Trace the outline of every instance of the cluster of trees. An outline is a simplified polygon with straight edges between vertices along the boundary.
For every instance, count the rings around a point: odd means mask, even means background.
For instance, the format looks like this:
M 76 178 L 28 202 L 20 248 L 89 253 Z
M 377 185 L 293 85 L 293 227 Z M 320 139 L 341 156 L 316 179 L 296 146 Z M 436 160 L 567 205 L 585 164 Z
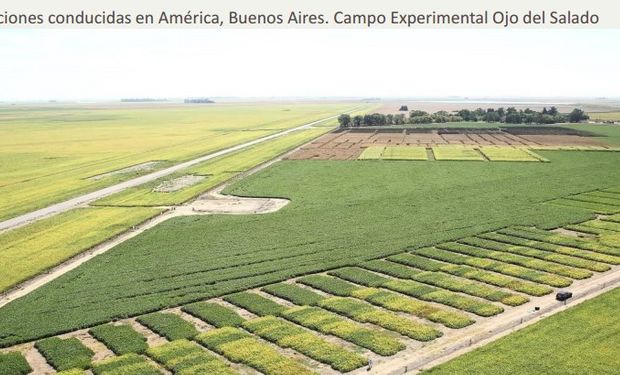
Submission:
M 474 110 L 464 109 L 450 113 L 446 111 L 440 111 L 430 114 L 424 111 L 416 110 L 410 111 L 408 117 L 404 114 L 382 114 L 376 113 L 372 114 L 351 116 L 347 114 L 340 115 L 338 119 L 341 128 L 368 126 L 439 123 L 456 122 L 494 122 L 512 124 L 549 124 L 569 122 L 574 123 L 583 121 L 589 118 L 582 110 L 576 108 L 571 112 L 567 114 L 560 113 L 557 108 L 552 106 L 548 110 L 545 106 L 541 112 L 528 109 L 518 110 L 513 107 L 496 109 L 492 108 L 485 110 L 481 108 Z
M 189 103 L 194 104 L 209 103 L 213 103 L 215 102 L 207 98 L 186 98 L 184 101 L 184 103 L 188 104 Z

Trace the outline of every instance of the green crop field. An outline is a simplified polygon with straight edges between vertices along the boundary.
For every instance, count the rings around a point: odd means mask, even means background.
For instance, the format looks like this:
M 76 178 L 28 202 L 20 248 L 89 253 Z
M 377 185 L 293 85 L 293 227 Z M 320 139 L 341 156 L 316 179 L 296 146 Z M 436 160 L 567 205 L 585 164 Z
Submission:
M 545 319 L 485 346 L 423 373 L 428 374 L 451 374 L 462 373 L 488 375 L 501 373 L 522 374 L 608 374 L 620 368 L 620 358 L 617 354 L 618 340 L 620 333 L 620 318 L 617 313 L 620 308 L 620 287 L 612 291 L 553 316 Z
M 238 182 L 226 191 L 245 196 L 274 196 L 291 198 L 291 203 L 281 211 L 269 215 L 181 217 L 165 222 L 109 251 L 26 296 L 0 309 L 0 345 L 4 346 L 78 328 L 96 325 L 118 317 L 140 314 L 281 281 L 297 275 L 362 263 L 370 259 L 397 254 L 408 248 L 419 248 L 515 225 L 549 227 L 584 221 L 594 217 L 588 209 L 543 204 L 550 200 L 587 191 L 620 186 L 620 175 L 614 173 L 620 160 L 620 153 L 603 152 L 539 151 L 550 163 L 467 163 L 446 161 L 439 163 L 364 163 L 356 161 L 284 161 Z M 511 282 L 501 278 L 500 271 L 510 278 L 523 276 L 513 289 L 528 287 L 522 282 L 533 281 L 559 286 L 570 284 L 571 279 L 492 259 L 467 256 L 449 250 L 440 250 L 446 260 L 456 259 L 455 268 L 444 266 L 442 272 L 458 275 L 462 271 L 475 281 L 493 280 L 497 285 Z M 416 307 L 407 300 L 395 301 L 390 295 L 378 294 L 374 301 L 414 312 Z M 464 302 L 443 293 L 425 297 L 459 306 Z M 420 294 L 411 281 L 388 285 L 396 290 Z M 494 313 L 474 304 L 468 306 L 482 314 Z M 588 270 L 574 274 L 561 266 L 558 272 L 579 276 Z M 532 258 L 526 265 L 542 265 L 543 260 Z M 520 262 L 504 252 L 500 259 Z M 448 279 L 432 281 L 444 284 Z
M 295 104 L 267 105 L 219 104 L 204 106 L 161 106 L 157 107 L 125 106 L 108 107 L 94 106 L 59 107 L 55 106 L 35 108 L 28 107 L 2 108 L 0 118 L 0 220 L 7 219 L 89 191 L 109 185 L 145 172 L 139 171 L 103 176 L 99 180 L 90 178 L 148 162 L 159 162 L 151 167 L 156 169 L 296 126 L 343 112 L 360 105 L 345 104 Z
M 113 206 L 157 206 L 181 204 L 195 197 L 201 193 L 229 179 L 258 165 L 268 161 L 291 149 L 323 134 L 329 130 L 325 128 L 312 128 L 306 130 L 302 130 L 253 146 L 249 148 L 202 163 L 188 169 L 140 186 L 128 189 L 124 191 L 96 201 L 92 205 Z M 205 176 L 205 179 L 194 185 L 186 187 L 174 192 L 159 192 L 153 191 L 160 183 L 186 175 Z
M 591 120 L 596 121 L 620 121 L 620 112 L 590 112 L 588 114 Z
M 158 214 L 163 210 L 152 208 L 139 208 L 135 209 L 119 208 L 79 208 L 9 231 L 0 233 L 0 263 L 8 266 L 0 268 L 0 292 L 7 290 L 19 283 L 32 277 L 99 243 L 124 231 L 128 228 Z

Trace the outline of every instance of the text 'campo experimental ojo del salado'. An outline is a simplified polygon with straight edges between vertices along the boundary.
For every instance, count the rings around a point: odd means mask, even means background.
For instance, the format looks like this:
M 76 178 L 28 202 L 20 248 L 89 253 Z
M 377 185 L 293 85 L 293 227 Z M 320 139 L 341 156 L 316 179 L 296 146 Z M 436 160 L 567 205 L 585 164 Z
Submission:
M 331 14 L 311 13 L 300 11 L 293 11 L 285 13 L 250 13 L 231 11 L 224 13 L 190 10 L 178 13 L 165 11 L 154 13 L 128 13 L 115 10 L 96 12 L 96 13 L 81 11 L 74 13 L 13 13 L 0 10 L 0 25 L 47 25 L 51 26 L 72 25 L 196 25 L 210 27 L 216 27 L 256 25 L 330 25 L 360 27 L 374 27 L 391 26 L 406 27 L 463 25 L 482 26 L 486 25 L 507 27 L 521 25 L 597 25 L 600 21 L 599 15 L 589 10 L 578 11 L 570 10 L 560 11 L 552 10 L 530 11 L 519 13 L 504 11 L 486 11 L 463 13 L 443 13 L 434 11 L 429 13 L 411 13 L 396 11 L 381 13 L 353 13 L 342 11 L 336 11 Z

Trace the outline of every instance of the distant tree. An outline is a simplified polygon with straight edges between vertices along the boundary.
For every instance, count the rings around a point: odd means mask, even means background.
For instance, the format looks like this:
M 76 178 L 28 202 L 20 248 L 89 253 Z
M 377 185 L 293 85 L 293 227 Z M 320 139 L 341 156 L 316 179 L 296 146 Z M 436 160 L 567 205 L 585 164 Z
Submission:
M 419 110 L 412 110 L 409 114 L 410 117 L 427 116 L 428 114 L 427 112 Z
M 568 118 L 569 122 L 574 123 L 580 122 L 589 119 L 589 117 L 583 110 L 576 108 L 572 110 L 568 116 Z
M 338 118 L 338 123 L 339 121 L 340 128 L 347 128 L 351 126 L 352 121 L 350 115 L 346 114 L 341 114 Z
M 555 106 L 551 106 L 547 113 L 548 114 L 552 116 L 556 116 L 558 113 L 558 111 L 556 107 Z
M 363 121 L 363 116 L 359 115 L 357 115 L 353 117 L 353 126 L 356 127 L 360 127 L 362 125 Z
M 387 125 L 391 125 L 394 124 L 393 118 L 394 120 L 394 116 L 393 114 L 389 114 L 385 116 L 385 121 Z
M 405 115 L 403 114 L 395 114 L 393 118 L 393 124 L 398 125 L 406 124 L 405 123 Z
M 404 112 L 408 111 L 408 106 L 406 105 L 401 105 L 401 108 L 400 106 L 399 111 L 406 111 Z

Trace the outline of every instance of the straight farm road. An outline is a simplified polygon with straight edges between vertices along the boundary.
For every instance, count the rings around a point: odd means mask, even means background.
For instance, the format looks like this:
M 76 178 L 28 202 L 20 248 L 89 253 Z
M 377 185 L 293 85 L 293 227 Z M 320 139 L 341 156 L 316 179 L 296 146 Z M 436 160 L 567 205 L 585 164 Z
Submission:
M 308 123 L 267 136 L 250 141 L 215 152 L 184 162 L 172 166 L 149 174 L 138 177 L 95 191 L 31 212 L 0 222 L 0 231 L 6 230 L 18 227 L 40 219 L 58 214 L 99 199 L 112 194 L 117 193 L 126 189 L 144 184 L 186 168 L 242 149 L 286 135 L 296 131 L 302 130 L 336 118 L 340 115 L 335 115 Z M 346 111 L 348 113 L 361 109 L 359 107 Z

